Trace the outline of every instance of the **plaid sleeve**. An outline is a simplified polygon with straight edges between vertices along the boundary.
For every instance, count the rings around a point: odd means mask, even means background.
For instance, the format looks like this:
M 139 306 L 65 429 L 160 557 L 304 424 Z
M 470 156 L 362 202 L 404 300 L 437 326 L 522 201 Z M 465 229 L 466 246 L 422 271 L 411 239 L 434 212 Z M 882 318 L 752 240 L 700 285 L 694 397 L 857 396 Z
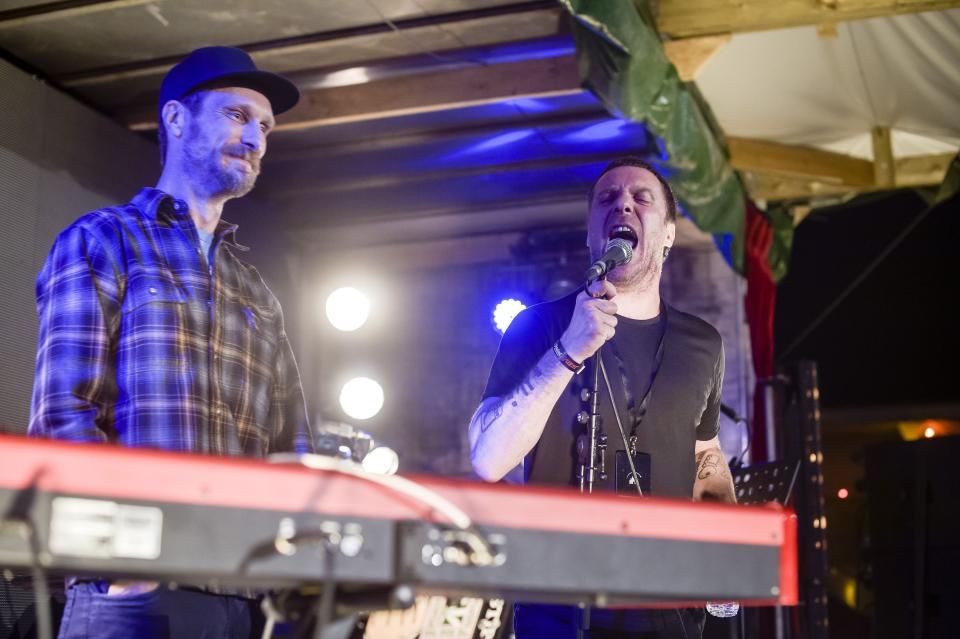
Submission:
M 117 392 L 111 342 L 119 321 L 119 289 L 116 271 L 105 247 L 80 225 L 74 225 L 63 232 L 57 239 L 36 281 L 37 307 L 39 318 L 39 331 L 35 378 L 28 431 L 29 435 L 79 441 L 106 441 L 113 430 L 113 406 Z
M 309 453 L 314 451 L 313 437 L 306 411 L 305 400 L 298 369 L 292 349 L 282 325 L 282 317 L 277 361 L 274 372 L 274 378 L 270 390 L 271 406 L 268 420 L 273 434 L 273 439 L 270 452 L 282 452 L 291 451 L 299 453 Z

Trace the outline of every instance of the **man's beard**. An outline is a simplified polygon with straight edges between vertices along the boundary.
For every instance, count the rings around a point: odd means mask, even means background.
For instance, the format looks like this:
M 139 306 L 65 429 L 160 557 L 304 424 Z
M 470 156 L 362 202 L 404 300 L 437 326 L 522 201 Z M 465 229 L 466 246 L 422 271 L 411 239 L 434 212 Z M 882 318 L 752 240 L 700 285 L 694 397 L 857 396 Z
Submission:
M 635 251 L 633 261 L 616 268 L 610 272 L 607 278 L 620 291 L 641 291 L 646 290 L 657 283 L 657 279 L 662 269 L 662 261 L 658 259 L 658 255 L 649 247 L 644 247 L 641 253 Z
M 254 186 L 259 172 L 259 159 L 247 153 L 243 145 L 226 145 L 220 148 L 210 148 L 207 152 L 195 145 L 187 147 L 186 152 L 187 170 L 209 195 L 234 198 L 245 196 Z M 247 159 L 251 164 L 251 172 L 241 171 L 224 163 L 224 157 Z

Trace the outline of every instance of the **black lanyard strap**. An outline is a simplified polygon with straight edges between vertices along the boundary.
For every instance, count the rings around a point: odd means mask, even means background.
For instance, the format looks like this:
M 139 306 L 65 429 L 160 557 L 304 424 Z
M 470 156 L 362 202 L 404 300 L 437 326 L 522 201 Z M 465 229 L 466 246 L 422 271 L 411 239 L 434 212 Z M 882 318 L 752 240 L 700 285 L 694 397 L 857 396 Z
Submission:
M 646 414 L 654 383 L 659 372 L 663 361 L 664 341 L 666 330 L 666 309 L 661 305 L 660 331 L 653 365 L 650 375 L 649 382 L 643 396 L 638 402 L 629 378 L 624 361 L 614 340 L 610 341 L 612 355 L 616 362 L 624 394 L 627 409 L 630 416 L 632 425 L 630 430 L 631 448 L 635 448 L 637 435 L 640 426 Z M 612 396 L 610 401 L 615 401 Z

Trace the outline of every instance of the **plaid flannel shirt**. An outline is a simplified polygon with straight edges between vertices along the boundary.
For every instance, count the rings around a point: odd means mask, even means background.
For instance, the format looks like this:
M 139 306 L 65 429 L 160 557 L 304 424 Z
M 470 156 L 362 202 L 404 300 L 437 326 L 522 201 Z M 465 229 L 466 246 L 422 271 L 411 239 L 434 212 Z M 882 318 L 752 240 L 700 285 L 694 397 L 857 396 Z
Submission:
M 280 305 L 255 269 L 236 258 L 235 226 L 221 221 L 215 233 L 209 267 L 200 248 L 199 237 L 185 204 L 156 189 L 143 189 L 127 206 L 101 209 L 84 215 L 59 235 L 36 281 L 40 329 L 29 434 L 76 441 L 113 442 L 122 445 L 214 454 L 262 457 L 274 451 L 311 452 L 312 442 L 298 370 L 284 329 Z

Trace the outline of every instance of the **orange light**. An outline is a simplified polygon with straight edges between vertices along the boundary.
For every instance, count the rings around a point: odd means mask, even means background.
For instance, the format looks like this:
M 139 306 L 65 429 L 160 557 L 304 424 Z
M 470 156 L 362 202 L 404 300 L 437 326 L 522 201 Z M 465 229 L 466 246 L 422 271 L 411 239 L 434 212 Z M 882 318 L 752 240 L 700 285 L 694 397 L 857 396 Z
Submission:
M 844 488 L 840 488 L 838 491 L 837 495 L 839 499 L 845 499 L 849 496 L 849 492 L 848 489 Z
M 931 438 L 935 436 L 936 435 L 936 431 L 932 426 L 928 426 L 924 431 L 924 434 L 923 432 L 925 438 Z

